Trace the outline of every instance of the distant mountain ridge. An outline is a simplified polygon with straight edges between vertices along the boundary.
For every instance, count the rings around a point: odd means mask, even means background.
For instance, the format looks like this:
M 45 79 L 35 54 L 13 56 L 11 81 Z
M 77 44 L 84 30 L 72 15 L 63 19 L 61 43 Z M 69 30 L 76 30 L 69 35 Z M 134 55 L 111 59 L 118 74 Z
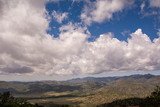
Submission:
M 89 77 L 77 78 L 69 79 L 64 81 L 50 80 L 46 80 L 32 81 L 0 81 L 1 82 L 6 82 L 21 83 L 34 83 L 45 82 L 43 83 L 48 82 L 52 82 L 50 83 L 56 82 L 54 83 L 59 82 L 66 82 L 81 81 L 86 81 L 95 80 L 93 79 L 98 80 L 105 80 L 106 78 L 106 80 L 110 79 L 113 80 L 111 79 L 121 78 L 125 78 L 129 77 L 136 78 L 140 78 L 144 77 L 145 78 L 149 78 L 153 77 L 160 76 L 160 75 L 155 75 L 151 74 L 147 73 L 149 74 L 137 74 L 126 76 L 114 76 L 100 77 Z
M 14 81 L 12 82 L 0 81 L 0 92 L 7 90 L 15 93 L 17 92 L 21 92 L 23 93 L 28 91 L 29 92 L 36 91 L 34 92 L 39 92 L 41 88 L 42 93 L 43 92 L 52 91 L 59 91 L 57 90 L 63 91 L 63 90 L 64 89 L 64 91 L 69 91 L 77 90 L 81 89 L 81 88 L 84 84 L 87 85 L 95 85 L 95 87 L 97 86 L 99 88 L 116 81 L 124 80 L 124 81 L 129 79 L 131 80 L 148 79 L 146 80 L 153 78 L 160 78 L 160 76 L 158 75 L 144 74 L 146 75 L 135 74 L 137 75 L 124 76 L 106 77 L 93 77 L 77 78 L 64 81 L 44 81 L 26 82 Z M 64 88 L 62 89 L 60 88 Z
M 136 75 L 124 76 L 117 76 L 103 77 L 90 77 L 78 78 L 67 80 L 67 82 L 80 83 L 86 82 L 89 81 L 98 81 L 96 82 L 101 81 L 99 82 L 103 81 L 108 82 L 113 81 L 118 79 L 122 79 L 125 78 L 123 79 L 130 78 L 139 79 L 140 78 L 144 78 L 148 79 L 153 77 L 160 76 L 160 75 L 145 74 L 144 75 L 138 74 L 134 74 Z
M 54 97 L 53 101 L 57 99 L 54 98 L 57 98 L 62 97 L 62 101 L 68 97 L 67 100 L 68 102 L 68 99 L 74 100 L 77 102 L 81 102 L 93 104 L 100 104 L 113 101 L 116 99 L 121 99 L 133 97 L 140 97 L 140 98 L 148 96 L 153 90 L 157 85 L 160 85 L 160 75 L 155 75 L 147 74 L 143 75 L 138 74 L 134 75 L 126 76 L 104 77 L 93 77 L 77 78 L 64 81 L 43 81 L 27 82 L 11 81 L 13 82 L 0 81 L 0 92 L 10 91 L 12 93 L 16 96 L 21 97 L 27 97 L 31 98 L 31 97 L 40 99 L 41 98 L 45 97 L 46 98 Z

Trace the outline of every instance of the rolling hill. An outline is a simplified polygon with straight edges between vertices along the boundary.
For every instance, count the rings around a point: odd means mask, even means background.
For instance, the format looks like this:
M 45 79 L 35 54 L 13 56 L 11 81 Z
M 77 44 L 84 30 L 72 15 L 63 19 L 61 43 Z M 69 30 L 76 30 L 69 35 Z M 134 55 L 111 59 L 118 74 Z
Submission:
M 104 77 L 96 78 L 94 77 L 78 78 L 65 81 L 46 81 L 26 82 L 12 82 L 0 81 L 0 92 L 9 91 L 15 96 L 18 97 L 22 97 L 28 99 L 29 99 L 30 102 L 35 103 L 54 103 L 61 104 L 63 101 L 63 104 L 83 104 L 87 105 L 89 104 L 93 105 L 102 104 L 107 102 L 111 102 L 118 99 L 124 99 L 132 97 L 136 97 L 143 98 L 149 95 L 157 85 L 160 85 L 160 76 L 156 75 L 147 74 L 145 75 L 135 75 L 119 77 Z

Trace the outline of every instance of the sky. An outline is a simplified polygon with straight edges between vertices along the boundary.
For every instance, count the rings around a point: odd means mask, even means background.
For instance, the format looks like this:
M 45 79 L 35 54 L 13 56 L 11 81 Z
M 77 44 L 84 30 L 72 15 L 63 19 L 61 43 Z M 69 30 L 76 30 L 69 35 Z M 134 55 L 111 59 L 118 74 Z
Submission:
M 63 80 L 80 77 L 93 76 L 119 76 L 135 74 L 144 74 L 148 73 L 160 75 L 160 4 L 160 0 L 0 0 L 0 67 L 0 80 L 9 81 L 26 81 L 49 80 Z

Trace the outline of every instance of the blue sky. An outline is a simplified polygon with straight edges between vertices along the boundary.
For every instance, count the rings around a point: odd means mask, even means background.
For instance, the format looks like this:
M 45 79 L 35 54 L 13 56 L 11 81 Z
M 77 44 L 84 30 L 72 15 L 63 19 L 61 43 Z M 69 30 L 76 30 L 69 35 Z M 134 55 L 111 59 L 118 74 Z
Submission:
M 159 18 L 160 12 L 159 8 L 153 8 L 149 6 L 149 0 L 137 0 L 134 5 L 133 5 L 129 8 L 123 10 L 119 12 L 117 12 L 113 14 L 113 18 L 108 21 L 109 20 L 102 22 L 104 23 L 93 23 L 89 26 L 87 26 L 88 29 L 91 34 L 91 36 L 89 39 L 90 41 L 94 41 L 95 39 L 99 37 L 99 35 L 108 32 L 112 32 L 116 35 L 114 36 L 120 40 L 124 40 L 126 41 L 129 36 L 130 33 L 133 32 L 139 28 L 140 28 L 148 35 L 152 41 L 154 38 L 158 38 L 158 33 L 157 35 L 158 30 L 160 27 L 160 23 Z M 72 1 L 73 0 L 60 0 L 62 1 L 54 2 L 48 2 L 46 5 L 46 9 L 49 13 L 50 16 L 54 10 L 55 11 L 62 13 L 67 12 L 68 14 L 68 18 L 61 23 L 58 23 L 56 20 L 52 19 L 50 23 L 50 25 L 51 29 L 48 31 L 49 33 L 54 35 L 57 36 L 59 35 L 59 27 L 60 27 L 65 24 L 70 22 L 75 23 L 79 23 L 83 26 L 84 25 L 80 18 L 80 16 L 84 8 L 84 5 L 86 5 L 86 2 L 82 0 Z M 145 5 L 146 5 L 142 11 L 141 6 L 144 1 L 145 1 Z M 153 14 L 153 12 L 155 12 L 158 14 Z M 92 0 L 91 2 L 96 2 Z
M 0 54 L 0 80 L 14 80 L 25 81 L 54 79 L 57 80 L 62 80 L 79 77 L 94 76 L 118 76 L 134 74 L 143 74 L 147 73 L 156 74 L 160 74 L 160 4 L 160 0 L 6 0 L 0 0 Z

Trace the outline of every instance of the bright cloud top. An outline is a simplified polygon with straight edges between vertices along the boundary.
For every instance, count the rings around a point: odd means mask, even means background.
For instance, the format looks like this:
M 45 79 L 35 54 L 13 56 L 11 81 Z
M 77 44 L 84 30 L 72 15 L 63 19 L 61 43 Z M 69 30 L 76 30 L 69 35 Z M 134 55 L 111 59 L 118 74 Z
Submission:
M 63 25 L 60 29 L 60 34 L 58 38 L 55 38 L 45 32 L 48 28 L 49 20 L 47 13 L 44 6 L 45 2 L 46 1 L 40 0 L 35 1 L 31 0 L 0 0 L 0 15 L 1 13 L 0 20 L 0 73 L 3 74 L 15 73 L 18 74 L 33 74 L 40 73 L 50 75 L 54 75 L 56 74 L 61 75 L 84 74 L 93 74 L 111 71 L 126 71 L 141 70 L 145 71 L 160 70 L 160 38 L 154 39 L 152 42 L 147 35 L 143 33 L 141 29 L 137 29 L 131 36 L 127 41 L 121 41 L 115 38 L 112 33 L 108 33 L 100 35 L 100 37 L 93 42 L 88 42 L 87 38 L 91 35 L 85 27 L 81 27 L 77 24 L 70 23 L 66 25 Z M 112 2 L 108 0 L 102 0 L 95 3 L 96 9 L 91 11 L 91 13 L 89 13 L 89 22 L 91 21 L 100 22 L 111 18 L 113 13 L 122 10 L 129 1 L 123 0 L 121 2 L 118 0 L 113 0 Z M 59 22 L 63 21 L 66 15 L 61 14 L 61 15 L 55 13 L 56 17 L 60 17 Z M 105 6 L 103 2 L 107 2 L 107 4 L 111 4 L 110 7 Z M 107 13 L 106 15 L 102 15 L 101 11 Z M 91 16 L 94 19 L 90 19 Z M 88 20 L 88 19 L 84 18 L 84 20 Z
M 66 13 L 59 13 L 55 11 L 54 12 L 53 10 L 52 15 L 58 23 L 62 23 L 68 16 L 69 15 L 65 12 Z
M 124 9 L 126 9 L 124 8 L 133 4 L 134 0 L 97 0 L 97 1 L 89 3 L 88 4 L 84 9 L 84 11 L 81 15 L 81 18 L 84 22 L 85 23 L 88 25 L 92 23 L 92 22 L 96 22 L 100 23 L 106 20 L 110 20 L 112 17 L 114 13 L 122 11 Z

